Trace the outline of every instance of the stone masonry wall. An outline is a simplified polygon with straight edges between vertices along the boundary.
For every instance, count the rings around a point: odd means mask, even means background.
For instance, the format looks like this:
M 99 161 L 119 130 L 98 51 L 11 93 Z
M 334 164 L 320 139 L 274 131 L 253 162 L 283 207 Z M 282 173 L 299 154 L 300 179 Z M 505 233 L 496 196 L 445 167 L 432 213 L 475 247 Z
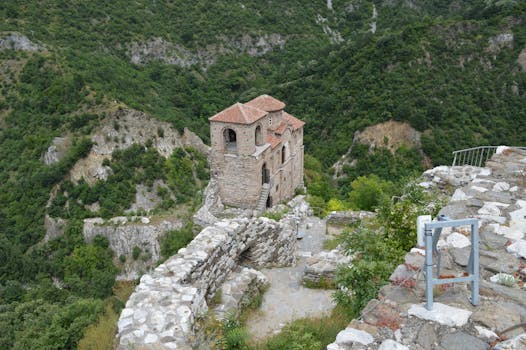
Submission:
M 288 218 L 278 222 L 262 217 L 255 219 L 245 219 L 223 220 L 202 230 L 186 248 L 180 249 L 178 253 L 159 266 L 150 274 L 145 274 L 126 304 L 126 308 L 122 311 L 118 324 L 118 349 L 191 349 L 199 345 L 194 342 L 199 329 L 195 322 L 206 313 L 208 308 L 206 299 L 211 297 L 231 272 L 239 266 L 240 261 L 244 259 L 253 266 L 287 265 L 293 262 L 296 241 L 295 232 Z

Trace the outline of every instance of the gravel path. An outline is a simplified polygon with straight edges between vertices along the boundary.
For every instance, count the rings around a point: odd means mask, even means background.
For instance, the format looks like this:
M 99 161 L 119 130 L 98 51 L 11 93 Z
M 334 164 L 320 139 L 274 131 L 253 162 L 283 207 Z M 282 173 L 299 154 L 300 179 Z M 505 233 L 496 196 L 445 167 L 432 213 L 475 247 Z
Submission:
M 259 311 L 252 314 L 247 321 L 247 327 L 252 336 L 257 340 L 279 332 L 282 327 L 289 322 L 299 318 L 320 316 L 325 313 L 329 313 L 334 307 L 331 297 L 332 291 L 306 288 L 301 285 L 301 279 L 305 263 L 305 257 L 309 251 L 313 254 L 321 251 L 323 243 L 326 237 L 325 233 L 326 227 L 324 221 L 317 218 L 306 218 L 300 226 L 300 231 L 304 233 L 304 238 L 298 242 L 297 250 L 298 262 L 294 267 L 266 269 L 261 270 L 269 279 L 270 287 L 264 295 L 262 305 Z M 306 228 L 309 223 L 310 229 Z

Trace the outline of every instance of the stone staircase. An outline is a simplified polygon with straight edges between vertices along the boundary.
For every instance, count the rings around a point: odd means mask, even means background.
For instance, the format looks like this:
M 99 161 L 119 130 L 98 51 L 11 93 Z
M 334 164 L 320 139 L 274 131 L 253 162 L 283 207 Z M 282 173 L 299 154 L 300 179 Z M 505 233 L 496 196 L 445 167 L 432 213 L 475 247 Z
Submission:
M 262 185 L 262 189 L 261 194 L 256 207 L 256 211 L 259 213 L 265 212 L 264 211 L 266 207 L 266 203 L 270 192 L 270 185 L 269 183 L 265 183 Z

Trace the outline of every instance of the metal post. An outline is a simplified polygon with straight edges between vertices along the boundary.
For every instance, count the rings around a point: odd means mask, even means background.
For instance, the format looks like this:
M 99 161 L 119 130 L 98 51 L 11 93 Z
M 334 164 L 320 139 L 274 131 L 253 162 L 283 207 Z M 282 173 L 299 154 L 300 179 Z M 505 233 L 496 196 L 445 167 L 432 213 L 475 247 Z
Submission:
M 479 248 L 478 225 L 478 220 L 471 225 L 472 234 L 472 238 L 471 253 L 473 263 L 470 274 L 474 276 L 471 285 L 471 289 L 472 294 L 471 299 L 471 303 L 474 305 L 478 305 L 479 301 Z
M 433 277 L 433 263 L 432 240 L 432 229 L 426 223 L 425 226 L 425 268 L 426 290 L 426 310 L 432 310 L 433 306 L 433 285 L 432 281 Z
M 484 154 L 484 148 L 482 148 L 480 152 L 480 153 L 479 165 L 477 166 L 481 167 Z
M 454 152 L 454 156 L 453 165 L 451 166 L 455 166 L 456 164 L 457 154 L 458 153 Z
M 479 253 L 478 220 L 473 218 L 452 220 L 441 214 L 436 222 L 425 223 L 425 260 L 424 265 L 426 285 L 426 290 L 425 294 L 426 298 L 425 308 L 431 311 L 433 307 L 433 287 L 437 285 L 466 282 L 471 284 L 472 291 L 470 300 L 473 305 L 478 305 L 479 301 Z M 443 227 L 459 227 L 457 226 L 470 225 L 471 229 L 471 248 L 469 260 L 467 268 L 467 275 L 459 277 L 440 278 L 440 252 L 436 247 Z M 436 278 L 433 274 L 433 261 L 435 251 L 437 255 L 437 271 Z

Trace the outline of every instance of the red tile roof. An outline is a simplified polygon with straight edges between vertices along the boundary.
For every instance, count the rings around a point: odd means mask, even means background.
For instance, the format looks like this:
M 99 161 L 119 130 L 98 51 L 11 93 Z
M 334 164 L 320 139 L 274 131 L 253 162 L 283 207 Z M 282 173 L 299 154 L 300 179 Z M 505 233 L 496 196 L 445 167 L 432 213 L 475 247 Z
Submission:
M 285 103 L 274 98 L 268 95 L 261 95 L 246 103 L 245 105 L 257 108 L 268 112 L 272 112 L 282 110 L 286 107 Z
M 209 118 L 210 121 L 224 122 L 228 123 L 247 124 L 251 124 L 267 115 L 267 112 L 263 110 L 255 108 L 246 104 L 236 103 L 230 107 Z
M 277 128 L 273 130 L 276 134 L 282 135 L 284 131 L 285 131 L 287 127 L 287 123 L 283 122 L 277 127 Z
M 291 125 L 294 130 L 296 130 L 304 126 L 305 124 L 306 123 L 288 113 L 284 111 L 283 112 L 283 116 L 282 114 L 283 121 L 289 125 Z
M 272 149 L 273 149 L 278 145 L 281 143 L 281 138 L 280 138 L 276 136 L 271 132 L 270 131 L 267 135 L 267 143 L 269 143 L 270 144 Z

